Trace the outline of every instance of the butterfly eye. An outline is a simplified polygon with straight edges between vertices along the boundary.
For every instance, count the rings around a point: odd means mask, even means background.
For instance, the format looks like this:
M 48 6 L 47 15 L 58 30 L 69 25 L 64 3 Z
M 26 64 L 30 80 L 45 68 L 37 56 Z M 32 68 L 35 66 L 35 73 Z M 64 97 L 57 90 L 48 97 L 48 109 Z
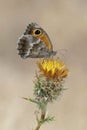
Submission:
M 36 35 L 40 35 L 41 34 L 41 30 L 37 29 L 34 31 L 35 36 Z

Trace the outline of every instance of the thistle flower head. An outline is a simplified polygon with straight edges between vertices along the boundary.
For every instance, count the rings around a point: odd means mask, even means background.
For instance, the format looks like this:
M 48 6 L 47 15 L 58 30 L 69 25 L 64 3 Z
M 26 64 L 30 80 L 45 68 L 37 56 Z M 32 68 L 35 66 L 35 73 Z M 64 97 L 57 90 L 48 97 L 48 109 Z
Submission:
M 37 63 L 39 70 L 41 71 L 37 73 L 35 84 L 35 89 L 34 89 L 35 91 L 34 92 L 36 99 L 37 100 L 41 102 L 47 102 L 45 103 L 51 102 L 55 99 L 57 99 L 57 97 L 61 94 L 62 90 L 64 90 L 63 84 L 63 80 L 68 74 L 68 69 L 66 67 L 65 63 L 63 62 L 59 59 L 40 59 Z
M 63 62 L 59 59 L 40 59 L 37 63 L 38 66 L 41 72 L 44 76 L 49 78 L 50 79 L 60 79 L 61 78 L 62 79 L 66 77 L 68 73 L 68 69 L 66 67 L 65 63 Z

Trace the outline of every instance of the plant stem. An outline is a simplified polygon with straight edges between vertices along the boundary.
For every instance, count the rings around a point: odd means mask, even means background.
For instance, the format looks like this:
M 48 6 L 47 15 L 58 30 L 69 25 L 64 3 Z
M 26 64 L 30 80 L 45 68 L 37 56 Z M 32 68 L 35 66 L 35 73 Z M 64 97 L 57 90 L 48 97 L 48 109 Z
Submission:
M 46 106 L 43 108 L 41 108 L 41 115 L 39 120 L 37 116 L 36 115 L 37 125 L 36 127 L 35 130 L 39 130 L 41 126 L 42 125 L 40 121 L 44 120 L 46 115 Z
M 38 124 L 35 130 L 39 130 L 41 125 L 39 124 Z

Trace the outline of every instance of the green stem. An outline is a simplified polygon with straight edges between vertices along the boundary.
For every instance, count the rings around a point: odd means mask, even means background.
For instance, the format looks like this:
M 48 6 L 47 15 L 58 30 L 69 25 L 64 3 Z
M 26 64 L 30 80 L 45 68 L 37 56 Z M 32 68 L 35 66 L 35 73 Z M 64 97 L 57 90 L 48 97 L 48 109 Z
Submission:
M 42 124 L 41 125 L 40 121 L 45 119 L 46 113 L 46 107 L 48 106 L 43 106 L 45 107 L 41 108 L 41 114 L 40 119 L 37 120 L 37 126 L 36 126 L 35 130 L 39 130 Z M 35 118 L 37 119 L 37 117 Z

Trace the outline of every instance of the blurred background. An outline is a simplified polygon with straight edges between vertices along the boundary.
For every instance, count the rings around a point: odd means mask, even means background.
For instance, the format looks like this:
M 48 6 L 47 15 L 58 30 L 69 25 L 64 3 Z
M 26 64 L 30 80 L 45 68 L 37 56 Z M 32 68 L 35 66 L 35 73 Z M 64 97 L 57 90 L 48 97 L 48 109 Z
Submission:
M 37 70 L 36 59 L 28 59 L 24 60 L 19 57 L 17 53 L 18 53 L 16 49 L 18 39 L 24 31 L 27 25 L 31 22 L 35 22 L 37 23 L 46 30 L 50 37 L 54 47 L 54 51 L 55 50 L 67 49 L 67 53 L 64 54 L 63 59 L 67 65 L 69 69 L 69 75 L 65 82 L 65 87 L 68 88 L 62 95 L 59 100 L 48 106 L 48 113 L 56 118 L 52 123 L 46 124 L 40 129 L 43 130 L 74 130 L 86 130 L 87 128 L 87 69 L 87 28 L 87 0 L 6 0 L 0 0 L 0 130 L 30 130 L 35 127 L 35 121 L 34 112 L 36 109 L 34 105 L 25 101 L 20 98 L 23 97 L 33 97 L 33 81 L 35 77 L 35 70 Z

